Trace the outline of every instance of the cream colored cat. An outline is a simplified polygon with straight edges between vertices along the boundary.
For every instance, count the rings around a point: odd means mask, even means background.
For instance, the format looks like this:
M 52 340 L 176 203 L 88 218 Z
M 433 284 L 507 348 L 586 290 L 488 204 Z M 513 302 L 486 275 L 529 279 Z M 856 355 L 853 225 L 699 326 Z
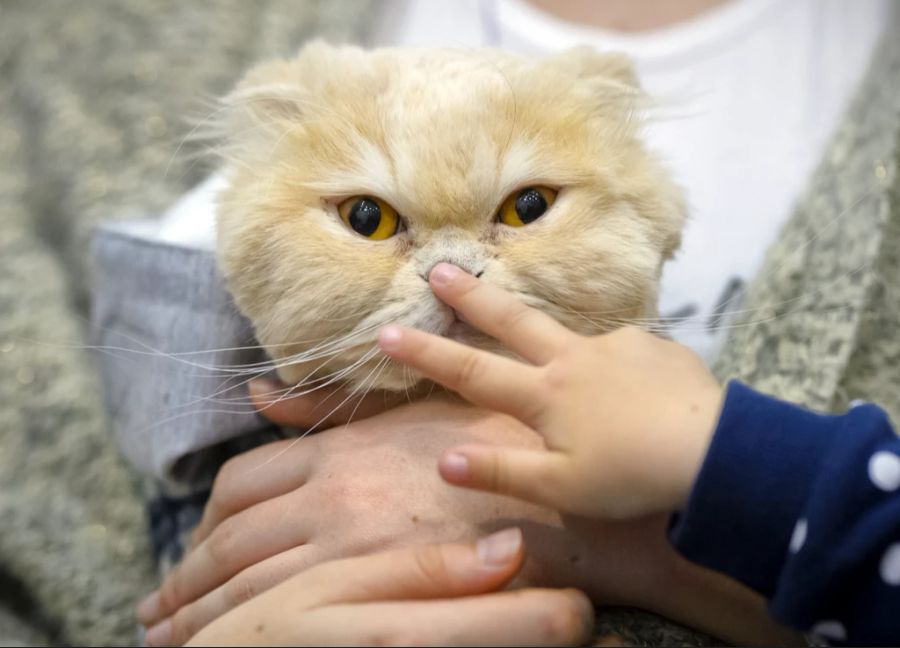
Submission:
M 225 148 L 229 186 L 221 195 L 218 210 L 218 260 L 238 305 L 254 324 L 258 338 L 278 363 L 280 377 L 289 384 L 317 379 L 397 390 L 412 387 L 419 378 L 383 360 L 373 344 L 381 325 L 395 322 L 490 347 L 493 342 L 475 335 L 433 296 L 426 279 L 431 267 L 446 260 L 510 291 L 577 331 L 594 334 L 656 313 L 657 286 L 662 265 L 678 247 L 686 212 L 681 193 L 640 138 L 641 93 L 627 59 L 580 49 L 539 61 L 491 50 L 363 49 L 312 43 L 293 60 L 266 63 L 251 71 L 227 100 L 221 130 L 229 134 Z

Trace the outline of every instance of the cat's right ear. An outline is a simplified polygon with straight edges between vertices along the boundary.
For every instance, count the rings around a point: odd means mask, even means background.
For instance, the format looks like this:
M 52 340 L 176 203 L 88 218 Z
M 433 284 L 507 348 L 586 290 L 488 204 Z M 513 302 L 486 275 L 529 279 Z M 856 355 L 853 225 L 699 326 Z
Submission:
M 236 118 L 255 124 L 298 123 L 302 118 L 306 101 L 305 94 L 299 86 L 286 83 L 272 83 L 263 85 L 251 85 L 247 87 L 240 87 L 223 99 L 226 109 L 231 111 Z
M 265 81 L 260 83 L 254 71 L 232 92 L 224 97 L 216 126 L 216 137 L 222 150 L 238 156 L 246 156 L 260 150 L 264 156 L 270 154 L 273 147 L 294 129 L 302 128 L 303 120 L 309 101 L 303 87 L 290 81 Z
M 308 113 L 309 99 L 307 91 L 298 78 L 294 65 L 288 61 L 276 61 L 266 63 L 251 70 L 233 91 L 220 99 L 218 110 L 201 131 L 199 138 L 213 141 L 215 150 L 228 160 L 249 162 L 259 155 L 266 156 L 271 153 L 271 149 L 292 129 L 302 128 L 304 117 Z

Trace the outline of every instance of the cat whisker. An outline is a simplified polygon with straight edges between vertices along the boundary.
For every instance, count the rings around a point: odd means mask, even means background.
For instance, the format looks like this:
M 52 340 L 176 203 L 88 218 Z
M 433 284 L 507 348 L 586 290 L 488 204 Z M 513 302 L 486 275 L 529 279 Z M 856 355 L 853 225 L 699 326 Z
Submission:
M 179 413 L 156 422 L 140 430 L 137 434 L 144 435 L 166 424 L 186 417 L 217 414 L 246 414 L 254 410 L 250 407 L 238 409 L 209 409 L 188 411 Z M 304 395 L 320 389 L 327 385 L 323 384 L 308 390 L 297 391 L 298 385 L 291 387 L 285 394 L 256 411 L 262 412 L 289 397 Z M 379 350 L 374 348 L 354 364 L 337 373 L 341 374 L 329 380 L 326 384 L 333 384 L 375 356 Z
M 322 388 L 338 382 L 343 378 L 362 366 L 378 354 L 379 350 L 376 346 L 354 363 L 340 371 L 327 381 L 322 384 L 310 389 L 297 392 L 292 389 L 278 398 L 263 407 L 259 408 L 258 412 L 262 412 L 287 398 L 292 397 L 309 394 Z
M 800 246 L 793 250 L 781 263 L 770 270 L 761 279 L 767 279 L 772 277 L 788 263 L 793 255 L 800 253 L 821 237 L 823 233 L 835 225 L 842 219 L 849 214 L 851 210 L 863 203 L 863 201 L 871 197 L 879 188 L 879 183 L 872 183 L 868 190 L 864 192 L 850 203 L 846 208 L 842 210 L 831 220 L 822 226 L 808 239 Z
M 181 139 L 174 151 L 167 164 L 164 172 L 163 179 L 167 179 L 172 165 L 181 152 L 184 146 L 195 137 L 202 127 L 206 126 L 215 118 L 228 109 L 229 106 L 221 105 L 221 102 L 216 102 L 220 105 L 204 117 L 196 122 L 189 132 Z
M 864 263 L 842 274 L 810 291 L 804 292 L 792 298 L 776 302 L 765 304 L 752 308 L 714 311 L 714 315 L 720 319 L 730 319 L 736 316 L 746 315 L 755 313 L 782 309 L 790 305 L 826 292 L 834 285 L 857 273 L 866 271 L 868 264 Z M 676 327 L 682 318 L 655 317 L 657 318 L 634 318 L 618 320 L 622 323 L 639 324 L 658 324 L 672 327 Z M 708 330 L 718 330 L 718 326 L 704 327 Z M 582 312 L 579 314 L 591 315 L 591 312 Z
M 284 454 L 294 447 L 301 439 L 313 432 L 352 398 L 362 389 L 367 380 L 369 380 L 383 364 L 383 360 L 376 364 L 367 376 L 361 381 L 359 385 L 352 390 L 350 394 L 328 413 L 324 416 L 315 424 L 309 428 L 284 448 L 262 463 L 249 471 L 252 472 L 264 467 Z M 376 347 L 373 352 L 377 354 L 380 350 Z
M 324 356 L 325 360 L 312 370 L 294 386 L 287 389 L 288 392 L 298 386 L 305 386 L 310 377 L 323 367 L 335 356 L 348 351 L 360 343 L 339 345 L 331 351 L 316 358 L 321 360 Z M 316 379 L 311 382 L 327 381 L 303 393 L 309 393 L 330 384 L 352 372 L 355 367 L 355 363 L 338 371 Z M 208 400 L 227 392 L 244 386 L 256 377 L 261 377 L 258 371 L 246 379 L 235 385 L 227 387 L 222 386 L 212 395 L 200 398 L 200 400 Z M 346 336 L 337 342 L 347 343 L 351 337 L 368 332 L 378 324 L 374 324 L 351 336 Z M 305 357 L 300 361 L 296 360 L 273 365 L 276 369 L 301 362 L 307 362 L 311 360 Z M 240 396 L 239 400 L 253 400 L 248 396 Z M 196 401 L 188 404 L 189 405 L 195 404 Z
M 412 403 L 412 399 L 408 387 L 412 377 L 412 373 L 408 365 L 403 365 L 404 389 L 405 395 L 408 403 Z
M 378 372 L 373 376 L 365 390 L 359 397 L 357 404 L 351 412 L 344 426 L 345 428 L 350 425 L 355 415 L 365 398 L 371 392 L 372 388 L 377 382 L 386 367 L 390 361 L 390 357 L 383 357 L 375 367 L 378 368 Z
M 181 362 L 183 358 L 207 354 L 274 349 L 316 342 L 317 346 L 306 351 L 311 352 L 345 334 L 346 330 L 336 332 L 324 337 L 264 345 L 258 344 L 229 347 L 210 348 L 197 350 L 177 352 L 165 352 L 121 331 L 95 324 L 94 328 L 105 331 L 131 342 L 139 348 L 110 345 L 91 345 L 60 342 L 51 342 L 20 337 L 15 339 L 32 344 L 50 347 L 105 352 L 119 352 L 139 356 L 155 356 L 168 358 Z M 271 359 L 252 363 L 213 365 L 213 364 L 189 362 L 188 365 L 213 372 L 217 371 L 253 369 L 269 369 L 276 368 Z M 382 324 L 374 323 L 355 333 L 362 333 L 370 331 Z

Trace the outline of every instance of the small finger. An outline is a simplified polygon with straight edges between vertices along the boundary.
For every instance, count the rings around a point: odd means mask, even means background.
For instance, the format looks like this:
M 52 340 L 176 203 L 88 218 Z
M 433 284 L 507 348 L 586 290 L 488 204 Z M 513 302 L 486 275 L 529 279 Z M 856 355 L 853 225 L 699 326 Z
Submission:
M 463 315 L 467 321 L 477 328 L 500 341 L 508 348 L 527 360 L 536 364 L 548 363 L 574 335 L 571 331 L 548 315 L 523 303 L 509 292 L 483 281 L 450 264 L 440 263 L 433 268 L 430 275 L 430 283 L 435 293 L 440 299 Z
M 469 445 L 446 450 L 439 460 L 439 472 L 445 480 L 452 484 L 469 488 L 513 496 L 537 504 L 566 511 L 565 495 L 562 486 L 569 471 L 567 457 L 557 452 L 546 450 L 531 450 L 480 445 Z
M 417 330 L 388 325 L 379 335 L 378 342 L 383 351 L 394 359 L 416 369 L 426 376 L 463 396 L 467 400 L 477 405 L 509 414 L 529 424 L 539 413 L 543 395 L 538 369 L 508 358 L 473 348 L 451 340 Z
M 301 428 L 309 428 L 315 426 L 319 429 L 331 427 L 348 422 L 352 418 L 358 420 L 378 414 L 398 404 L 401 400 L 397 394 L 377 391 L 367 392 L 365 396 L 354 395 L 342 387 L 318 390 L 312 393 L 295 396 L 285 396 L 283 392 L 278 391 L 277 383 L 262 378 L 249 382 L 249 390 L 254 407 L 265 417 L 275 423 L 286 427 Z

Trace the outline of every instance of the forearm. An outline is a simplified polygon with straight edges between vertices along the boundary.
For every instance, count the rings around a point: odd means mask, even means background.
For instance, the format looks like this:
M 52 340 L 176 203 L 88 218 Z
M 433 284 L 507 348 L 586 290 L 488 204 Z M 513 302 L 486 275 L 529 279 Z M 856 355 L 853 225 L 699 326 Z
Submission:
M 775 623 L 768 614 L 764 598 L 736 581 L 718 572 L 709 570 L 689 562 L 677 554 L 672 548 L 667 546 L 667 555 L 663 557 L 667 564 L 663 569 L 664 579 L 647 592 L 648 608 L 657 613 L 737 645 L 806 645 L 803 635 L 794 630 Z
M 673 547 L 690 562 L 728 575 L 766 598 L 768 613 L 780 622 L 840 644 L 871 645 L 894 644 L 900 634 L 900 624 L 896 612 L 900 603 L 900 546 L 896 542 L 900 528 L 900 458 L 900 442 L 886 413 L 875 405 L 859 406 L 843 414 L 820 414 L 759 393 L 738 383 L 730 384 L 717 430 L 689 497 L 667 536 Z
M 584 560 L 579 560 L 579 569 L 573 571 L 574 584 L 585 591 L 597 606 L 610 605 L 641 608 L 738 645 L 806 645 L 801 634 L 777 624 L 769 617 L 763 597 L 726 576 L 691 563 L 677 553 L 666 536 L 669 521 L 668 516 L 660 515 L 626 523 L 604 523 L 577 518 L 566 519 L 565 524 L 583 547 Z M 577 555 L 574 550 L 565 556 Z

